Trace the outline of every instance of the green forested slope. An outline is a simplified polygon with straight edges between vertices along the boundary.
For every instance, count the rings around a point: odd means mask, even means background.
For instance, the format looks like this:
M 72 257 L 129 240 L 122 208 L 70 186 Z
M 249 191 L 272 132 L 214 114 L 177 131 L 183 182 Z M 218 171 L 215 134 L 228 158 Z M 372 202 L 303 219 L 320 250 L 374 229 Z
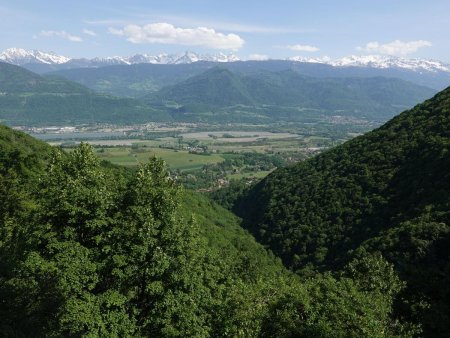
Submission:
M 61 76 L 90 88 L 95 91 L 117 96 L 140 97 L 150 92 L 155 92 L 164 87 L 179 83 L 193 76 L 198 75 L 207 70 L 219 66 L 214 62 L 195 62 L 188 64 L 152 64 L 146 63 L 127 65 L 117 65 L 100 67 L 96 68 L 92 67 L 65 69 L 56 70 L 49 74 Z M 277 72 L 291 70 L 306 76 L 318 78 L 366 78 L 383 77 L 400 79 L 437 90 L 441 90 L 450 84 L 450 74 L 446 72 L 419 72 L 412 70 L 393 68 L 350 67 L 336 67 L 324 64 L 298 62 L 283 60 L 269 60 L 265 61 L 242 61 L 218 64 L 234 73 L 243 75 L 261 72 Z M 51 71 L 54 66 L 46 67 L 45 64 L 42 70 L 30 66 L 36 66 L 29 64 L 24 66 L 29 69 L 40 74 L 47 71 Z
M 213 68 L 199 75 L 190 78 L 180 83 L 173 86 L 165 87 L 155 94 L 156 98 L 165 101 L 172 101 L 183 105 L 196 104 L 201 104 L 218 107 L 229 106 L 239 104 L 250 105 L 255 103 L 250 96 L 250 94 L 239 76 L 224 68 Z
M 242 106 L 241 110 L 267 115 L 266 118 L 277 120 L 283 119 L 287 108 L 291 113 L 288 119 L 295 120 L 295 114 L 299 115 L 299 109 L 306 109 L 315 110 L 317 114 L 348 115 L 381 120 L 385 120 L 406 109 L 432 96 L 436 91 L 399 79 L 379 77 L 369 78 L 314 78 L 301 75 L 292 70 L 288 70 L 277 72 L 257 72 L 249 74 L 242 74 L 234 73 L 227 69 L 216 67 L 172 86 L 169 86 L 147 96 L 146 101 L 156 105 L 166 104 L 175 105 L 180 105 L 179 114 L 174 118 L 183 119 L 183 112 L 189 115 L 205 112 L 212 112 L 219 116 L 233 111 L 238 106 Z
M 15 152 L 25 156 L 33 154 L 38 157 L 43 158 L 48 157 L 51 151 L 52 147 L 45 143 L 37 140 L 30 136 L 26 134 L 12 129 L 2 125 L 0 125 L 0 148 L 2 151 L 2 153 L 6 153 Z
M 56 78 L 44 78 L 20 67 L 0 62 L 0 122 L 18 125 L 31 125 L 78 124 L 107 122 L 114 123 L 139 122 L 169 120 L 167 113 L 156 110 L 134 99 L 120 98 L 95 93 L 81 85 L 67 80 Z
M 107 93 L 111 95 L 123 97 L 141 97 L 151 92 L 157 91 L 163 87 L 175 84 L 205 71 L 210 68 L 214 67 L 214 63 L 202 62 L 197 62 L 189 64 L 153 64 L 145 63 L 129 65 L 118 65 L 93 68 L 88 68 L 65 69 L 49 73 L 51 75 L 63 77 L 81 84 L 97 92 Z
M 248 193 L 235 207 L 245 219 L 247 226 L 260 242 L 264 243 L 283 259 L 286 265 L 301 274 L 311 275 L 318 271 L 339 270 L 352 257 L 369 253 L 380 252 L 394 264 L 402 279 L 407 282 L 407 288 L 398 301 L 398 313 L 423 324 L 426 336 L 444 336 L 450 332 L 448 324 L 450 285 L 450 253 L 449 249 L 450 239 L 450 87 L 431 99 L 396 117 L 380 128 L 297 165 L 275 171 Z
M 100 163 L 89 145 L 83 144 L 67 155 L 3 126 L 0 130 L 0 304 L 0 331 L 4 336 L 21 337 L 77 336 L 106 337 L 312 337 L 360 337 L 366 335 L 377 337 L 412 335 L 419 328 L 391 317 L 394 296 L 403 288 L 390 264 L 378 256 L 353 261 L 345 274 L 333 276 L 327 274 L 303 281 L 286 270 L 274 256 L 269 254 L 245 231 L 239 227 L 239 220 L 233 215 L 205 198 L 179 188 L 169 177 L 162 161 L 154 159 L 134 173 L 128 173 Z
M 96 93 L 79 84 L 53 76 L 43 77 L 22 68 L 4 63 L 0 63 L 0 122 L 12 125 L 38 125 L 100 123 L 104 122 L 117 124 L 175 120 L 185 121 L 270 123 L 274 121 L 301 121 L 305 110 L 313 115 L 344 115 L 375 120 L 384 120 L 432 95 L 434 90 L 397 79 L 379 77 L 375 78 L 314 78 L 301 75 L 291 70 L 276 72 L 260 72 L 245 74 L 234 73 L 224 68 L 216 67 L 186 79 L 190 73 L 189 69 L 185 69 L 182 82 L 166 87 L 139 100 L 131 98 L 122 98 Z M 164 77 L 164 70 L 157 70 L 158 76 Z M 176 76 L 173 69 L 167 76 Z

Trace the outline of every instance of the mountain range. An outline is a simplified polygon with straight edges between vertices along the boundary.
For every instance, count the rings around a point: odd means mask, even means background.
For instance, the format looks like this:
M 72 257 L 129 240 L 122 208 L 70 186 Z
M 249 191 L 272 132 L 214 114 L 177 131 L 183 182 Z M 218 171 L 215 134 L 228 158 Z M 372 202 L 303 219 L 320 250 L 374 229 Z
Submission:
M 183 54 L 168 54 L 164 53 L 155 55 L 147 54 L 137 54 L 130 56 L 123 57 L 121 56 L 97 57 L 91 59 L 83 58 L 72 58 L 59 55 L 53 52 L 45 52 L 37 50 L 27 50 L 19 48 L 10 48 L 0 53 L 0 60 L 6 62 L 22 66 L 29 64 L 64 65 L 64 68 L 87 67 L 96 67 L 112 65 L 127 65 L 144 63 L 157 64 L 187 64 L 201 61 L 226 63 L 228 62 L 245 61 L 233 54 L 225 54 L 221 53 L 213 55 L 199 54 L 194 52 L 188 51 Z M 332 59 L 327 57 L 319 58 L 291 57 L 286 60 L 297 62 L 325 64 L 337 67 L 347 67 L 354 66 L 359 67 L 384 68 L 395 68 L 406 69 L 415 71 L 446 72 L 450 73 L 450 65 L 439 61 L 417 58 L 409 59 L 391 56 L 373 55 L 366 55 L 360 56 L 352 55 L 350 56 L 337 59 Z
M 340 115 L 381 122 L 433 95 L 435 90 L 399 79 L 382 77 L 360 78 L 317 78 L 303 75 L 293 70 L 241 72 L 222 67 L 202 68 L 203 63 L 184 65 L 173 65 L 168 69 L 163 65 L 150 65 L 159 67 L 154 74 L 165 80 L 171 76 L 178 79 L 176 84 L 151 90 L 151 78 L 143 78 L 142 94 L 139 98 L 114 96 L 109 93 L 99 93 L 79 83 L 64 78 L 59 73 L 40 75 L 18 66 L 0 62 L 0 120 L 9 125 L 41 125 L 99 123 L 127 124 L 154 121 L 204 122 L 211 123 L 271 123 L 275 121 L 301 122 L 312 117 L 316 120 L 333 115 Z M 120 67 L 125 76 L 130 76 L 130 70 L 139 70 L 144 64 Z M 101 67 L 98 71 L 107 70 L 112 67 Z M 198 75 L 193 75 L 192 67 L 196 68 Z M 126 87 L 120 80 L 117 85 Z M 184 73 L 176 71 L 184 68 Z M 146 72 L 136 72 L 140 76 Z M 186 79 L 180 79 L 181 73 Z
M 214 55 L 203 55 L 188 51 L 183 54 L 166 54 L 164 53 L 156 55 L 142 54 L 136 54 L 132 56 L 124 57 L 119 56 L 103 57 L 96 57 L 91 59 L 83 58 L 71 58 L 59 55 L 53 52 L 44 52 L 37 50 L 27 50 L 19 48 L 10 48 L 0 53 L 0 60 L 6 62 L 22 66 L 34 63 L 52 65 L 65 65 L 70 68 L 80 66 L 91 67 L 95 67 L 111 65 L 126 65 L 143 63 L 158 64 L 183 64 L 201 61 L 218 62 L 231 62 L 241 60 L 233 54 L 225 54 L 221 53 Z
M 337 59 L 331 59 L 326 57 L 321 58 L 292 57 L 287 59 L 291 61 L 312 63 L 327 64 L 336 67 L 368 67 L 385 69 L 388 68 L 399 68 L 417 71 L 425 71 L 438 72 L 436 71 L 450 72 L 450 65 L 439 61 L 426 59 L 414 58 L 410 59 L 391 56 L 377 55 L 364 55 L 360 56 L 354 55 Z
M 307 62 L 300 62 L 285 60 L 269 60 L 265 61 L 241 61 L 221 63 L 213 62 L 197 62 L 181 64 L 157 64 L 143 63 L 128 65 L 118 65 L 99 67 L 86 67 L 56 70 L 45 73 L 63 77 L 84 85 L 94 90 L 118 96 L 141 97 L 146 95 L 150 92 L 156 92 L 164 87 L 174 85 L 186 80 L 191 77 L 199 75 L 209 69 L 219 66 L 227 69 L 236 74 L 247 75 L 264 72 L 294 71 L 300 75 L 324 79 L 337 78 L 364 78 L 383 77 L 400 79 L 431 88 L 438 91 L 450 85 L 450 72 L 442 71 L 417 71 L 405 68 L 380 68 L 356 66 L 333 66 L 328 64 Z M 48 65 L 30 64 L 23 66 L 39 73 L 43 73 L 33 68 L 52 67 Z
M 18 48 L 11 48 L 0 54 L 0 61 L 18 65 L 39 74 L 51 73 L 82 84 L 93 90 L 116 96 L 132 97 L 139 98 L 151 92 L 155 92 L 166 86 L 174 85 L 191 77 L 200 74 L 206 70 L 220 65 L 234 72 L 247 74 L 263 71 L 275 72 L 285 70 L 294 70 L 300 74 L 317 78 L 384 77 L 398 78 L 423 86 L 429 87 L 439 91 L 450 85 L 450 65 L 438 61 L 422 59 L 409 59 L 387 56 L 368 55 L 364 56 L 352 56 L 339 59 L 294 57 L 285 60 L 243 61 L 233 54 L 201 55 L 191 52 L 173 55 L 167 54 L 152 55 L 148 54 L 138 54 L 127 57 L 121 57 L 71 58 L 52 53 L 33 50 L 29 51 Z
M 147 105 L 135 99 L 129 98 L 120 98 L 109 95 L 97 93 L 77 83 L 65 79 L 52 77 L 44 77 L 18 66 L 0 62 L 0 121 L 7 124 L 22 125 L 48 125 L 98 123 L 104 122 L 115 123 L 126 123 L 130 121 L 141 122 L 170 120 L 170 116 L 165 112 L 158 111 Z
M 246 114 L 254 113 L 248 116 L 249 121 L 300 121 L 307 113 L 318 115 L 342 115 L 383 122 L 400 112 L 430 97 L 436 92 L 432 89 L 399 79 L 382 77 L 362 78 L 316 78 L 302 75 L 292 70 L 273 72 L 264 71 L 247 74 L 238 73 L 222 67 L 215 67 L 172 86 L 168 86 L 142 99 L 154 107 L 176 106 L 178 108 L 172 113 L 183 119 L 189 118 L 202 119 L 214 119 L 228 117 L 229 121 L 242 119 Z

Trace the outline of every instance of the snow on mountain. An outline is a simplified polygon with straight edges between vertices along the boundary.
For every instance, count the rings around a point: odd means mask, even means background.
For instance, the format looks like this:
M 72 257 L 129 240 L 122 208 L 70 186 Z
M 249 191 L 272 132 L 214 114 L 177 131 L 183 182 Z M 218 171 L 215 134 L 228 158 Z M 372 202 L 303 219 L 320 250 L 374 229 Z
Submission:
M 214 55 L 203 55 L 188 51 L 183 54 L 167 54 L 163 53 L 158 55 L 141 54 L 125 57 L 116 56 L 110 57 L 98 57 L 91 59 L 72 59 L 68 57 L 58 55 L 52 52 L 44 52 L 36 50 L 27 50 L 19 48 L 10 48 L 0 54 L 0 61 L 6 62 L 22 66 L 23 65 L 36 63 L 38 64 L 59 65 L 67 63 L 72 66 L 76 65 L 80 67 L 98 67 L 110 65 L 128 65 L 141 63 L 162 64 L 187 64 L 201 61 L 218 62 L 233 62 L 241 60 L 236 55 L 219 53 Z M 307 58 L 299 56 L 288 58 L 288 60 L 296 62 L 325 64 L 337 67 L 349 67 L 394 68 L 406 69 L 418 72 L 446 72 L 450 73 L 450 64 L 446 64 L 439 61 L 415 58 L 409 59 L 391 56 L 373 55 L 366 55 L 360 56 L 353 55 L 338 59 L 331 59 L 327 57 L 317 58 Z
M 137 54 L 127 58 L 127 61 L 132 64 L 146 63 L 157 64 L 164 64 L 168 63 L 168 57 L 170 57 L 166 54 L 154 55 L 141 54 Z
M 329 64 L 331 60 L 329 57 L 315 58 L 311 58 L 300 56 L 296 56 L 288 58 L 289 61 L 299 62 L 306 63 L 314 63 L 325 64 Z
M 102 57 L 104 58 L 98 57 L 88 60 L 94 65 L 127 65 L 132 64 L 126 59 L 128 58 L 123 58 L 118 56 L 115 56 L 111 57 Z
M 32 50 L 30 51 L 18 48 L 11 48 L 6 50 L 0 54 L 0 60 L 6 62 L 18 65 L 21 65 L 29 63 L 59 64 L 61 64 L 68 62 L 70 58 L 63 56 L 57 54 L 52 52 L 43 52 L 36 50 Z
M 200 61 L 221 62 L 233 62 L 241 60 L 236 56 L 232 54 L 228 55 L 221 53 L 214 55 L 202 55 L 192 52 L 186 52 L 183 54 L 161 54 L 157 55 L 137 54 L 133 56 L 124 59 L 130 64 L 142 63 L 163 64 L 183 64 L 192 63 Z
M 91 59 L 72 59 L 64 56 L 60 56 L 52 52 L 43 52 L 35 50 L 30 51 L 18 48 L 10 48 L 0 54 L 0 61 L 11 63 L 17 65 L 24 65 L 30 63 L 57 64 L 63 64 L 71 61 L 72 64 L 82 64 L 86 66 L 127 65 L 141 63 L 164 64 L 183 64 L 201 61 L 222 62 L 230 62 L 239 61 L 238 57 L 232 54 L 227 55 L 222 53 L 215 55 L 202 55 L 192 52 L 186 52 L 183 54 L 161 54 L 157 55 L 139 54 L 127 57 L 114 56 L 112 57 L 98 57 Z
M 409 59 L 392 56 L 374 55 L 366 55 L 360 56 L 352 55 L 350 56 L 334 60 L 327 58 L 311 59 L 300 57 L 293 57 L 288 59 L 292 61 L 328 64 L 337 67 L 348 67 L 350 66 L 357 67 L 388 68 L 401 68 L 419 72 L 421 71 L 436 72 L 440 71 L 445 72 L 450 72 L 450 64 L 446 64 L 439 61 L 415 58 Z
M 361 66 L 379 68 L 390 68 L 395 67 L 408 69 L 416 71 L 424 70 L 429 71 L 439 71 L 450 72 L 450 66 L 438 61 L 415 58 L 411 59 L 408 59 L 390 56 L 371 55 L 363 56 L 357 56 L 354 55 L 347 57 L 331 62 L 332 65 L 337 66 Z

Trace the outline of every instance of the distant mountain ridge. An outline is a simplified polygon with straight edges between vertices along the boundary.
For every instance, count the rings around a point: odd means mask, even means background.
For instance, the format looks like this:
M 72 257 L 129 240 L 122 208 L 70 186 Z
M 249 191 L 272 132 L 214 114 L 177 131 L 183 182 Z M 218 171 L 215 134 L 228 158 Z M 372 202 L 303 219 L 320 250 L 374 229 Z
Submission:
M 78 66 L 85 67 L 97 67 L 115 65 L 128 65 L 144 63 L 157 64 L 188 64 L 201 61 L 228 63 L 226 62 L 246 61 L 233 54 L 228 54 L 220 53 L 212 55 L 195 53 L 190 51 L 180 54 L 169 54 L 163 53 L 155 55 L 149 54 L 137 54 L 130 56 L 123 57 L 121 56 L 97 57 L 91 59 L 83 58 L 72 58 L 59 55 L 53 52 L 45 52 L 37 50 L 27 50 L 19 48 L 10 48 L 0 53 L 0 60 L 6 62 L 22 66 L 28 64 L 67 65 L 73 68 Z M 308 58 L 299 56 L 287 58 L 286 60 L 305 63 L 314 63 L 330 65 L 334 67 L 365 67 L 386 69 L 387 68 L 395 68 L 406 69 L 416 71 L 445 72 L 450 73 L 450 64 L 435 60 L 416 58 L 409 59 L 392 56 L 373 55 L 351 56 L 336 59 L 332 59 L 327 57 L 319 58 Z
M 224 67 L 217 66 L 172 86 L 167 86 L 141 99 L 155 107 L 177 107 L 178 114 L 185 114 L 184 118 L 193 117 L 212 118 L 216 115 L 223 116 L 225 112 L 234 120 L 244 111 L 256 113 L 251 119 L 257 120 L 256 115 L 275 121 L 284 120 L 295 120 L 303 115 L 306 110 L 313 111 L 317 114 L 350 116 L 378 121 L 383 121 L 435 94 L 434 90 L 399 79 L 382 77 L 364 78 L 316 78 L 302 75 L 293 70 L 285 70 L 277 72 L 264 71 L 247 74 L 233 72 Z
M 188 76 L 189 71 L 184 69 L 187 79 L 175 85 L 166 86 L 155 92 L 148 91 L 147 95 L 138 99 L 127 97 L 114 97 L 109 94 L 97 93 L 79 83 L 54 75 L 41 76 L 19 66 L 0 62 L 0 120 L 7 124 L 18 125 L 40 124 L 121 123 L 140 123 L 150 121 L 164 121 L 173 120 L 189 122 L 199 121 L 235 123 L 239 122 L 300 121 L 309 113 L 315 116 L 338 115 L 351 116 L 376 121 L 384 121 L 401 110 L 410 107 L 435 93 L 432 89 L 398 79 L 382 77 L 364 78 L 315 78 L 299 74 L 293 70 L 284 70 L 276 72 L 264 71 L 247 74 L 231 71 L 225 67 L 216 66 L 205 70 L 198 75 Z M 172 69 L 179 77 L 181 69 L 188 65 L 172 65 L 177 69 Z M 134 68 L 142 65 L 122 66 L 127 74 Z M 143 83 L 143 89 L 152 87 L 150 83 Z M 111 67 L 103 67 L 96 70 L 100 71 Z M 159 68 L 168 66 L 154 65 Z
M 165 112 L 158 111 L 146 105 L 135 99 L 127 98 L 120 98 L 103 94 L 98 94 L 80 84 L 64 79 L 52 77 L 44 77 L 20 67 L 6 63 L 0 61 L 0 123 L 12 125 L 54 125 L 92 123 L 125 123 L 129 121 L 165 121 L 170 120 L 170 116 Z
M 53 52 L 43 52 L 36 50 L 27 50 L 19 48 L 10 48 L 0 53 L 0 60 L 9 63 L 17 65 L 23 65 L 29 63 L 57 64 L 61 64 L 69 62 L 71 59 L 67 57 L 59 55 Z
M 289 58 L 290 61 L 325 64 L 337 67 L 367 67 L 383 69 L 392 68 L 397 68 L 418 71 L 423 71 L 436 72 L 441 71 L 450 73 L 450 65 L 437 60 L 433 60 L 417 58 L 413 58 L 409 59 L 392 56 L 374 55 L 364 55 L 360 56 L 356 55 L 349 56 L 337 59 L 331 59 L 326 57 L 322 58 L 315 58 L 293 57 Z
M 2 61 L 21 66 L 32 63 L 52 65 L 59 65 L 66 64 L 69 66 L 77 66 L 94 67 L 116 65 L 127 65 L 143 63 L 158 64 L 183 64 L 201 61 L 218 62 L 232 62 L 240 60 L 236 55 L 219 53 L 214 55 L 203 55 L 187 51 L 182 54 L 168 54 L 164 53 L 156 55 L 142 54 L 137 54 L 126 57 L 117 56 L 105 57 L 96 57 L 91 59 L 83 58 L 71 58 L 64 56 L 60 56 L 53 52 L 44 52 L 37 50 L 27 50 L 19 48 L 10 48 L 0 54 L 0 61 Z

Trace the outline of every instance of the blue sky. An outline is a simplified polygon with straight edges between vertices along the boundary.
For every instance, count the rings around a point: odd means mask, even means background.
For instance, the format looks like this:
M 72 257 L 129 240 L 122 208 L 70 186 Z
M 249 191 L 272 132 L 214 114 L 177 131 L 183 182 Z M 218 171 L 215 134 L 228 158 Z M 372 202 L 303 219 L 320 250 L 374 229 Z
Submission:
M 71 57 L 87 57 L 121 55 L 125 56 L 141 53 L 153 54 L 192 51 L 211 54 L 221 52 L 235 54 L 242 58 L 284 58 L 294 56 L 337 58 L 354 54 L 389 54 L 407 57 L 425 57 L 450 62 L 450 0 L 380 0 L 374 1 L 358 0 L 300 0 L 274 1 L 270 0 L 210 1 L 202 0 L 152 1 L 115 1 L 94 0 L 62 1 L 0 0 L 0 50 L 13 47 L 51 51 Z

